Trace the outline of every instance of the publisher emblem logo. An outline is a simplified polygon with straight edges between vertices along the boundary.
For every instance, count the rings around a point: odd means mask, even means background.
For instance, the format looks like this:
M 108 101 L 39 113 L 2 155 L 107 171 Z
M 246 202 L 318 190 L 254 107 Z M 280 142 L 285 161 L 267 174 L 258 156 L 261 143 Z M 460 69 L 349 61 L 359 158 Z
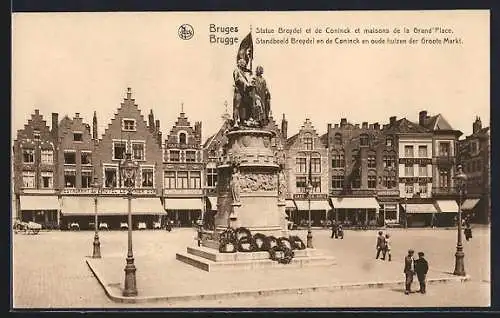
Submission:
M 189 24 L 182 24 L 179 28 L 178 33 L 179 37 L 184 40 L 188 40 L 192 38 L 194 35 L 194 31 L 193 27 Z

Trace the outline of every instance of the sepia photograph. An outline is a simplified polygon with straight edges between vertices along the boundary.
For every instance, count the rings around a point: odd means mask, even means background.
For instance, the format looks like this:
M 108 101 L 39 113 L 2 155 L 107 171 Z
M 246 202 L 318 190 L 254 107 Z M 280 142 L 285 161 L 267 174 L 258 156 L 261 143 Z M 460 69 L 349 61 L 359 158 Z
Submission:
M 11 310 L 15 310 L 189 309 L 317 308 L 321 309 L 491 307 L 490 231 L 491 219 L 490 100 L 490 10 L 423 10 L 417 11 L 56 12 L 12 13 L 11 186 Z

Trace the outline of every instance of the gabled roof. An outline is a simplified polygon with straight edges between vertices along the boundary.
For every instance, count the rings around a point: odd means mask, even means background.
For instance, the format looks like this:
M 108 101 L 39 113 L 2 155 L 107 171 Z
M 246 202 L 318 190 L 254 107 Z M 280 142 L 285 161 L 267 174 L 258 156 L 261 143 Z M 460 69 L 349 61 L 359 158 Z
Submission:
M 436 130 L 453 130 L 453 129 L 446 119 L 440 114 L 433 116 L 425 120 L 424 127 L 431 130 L 435 131 Z
M 410 121 L 405 118 L 402 118 L 396 121 L 391 125 L 390 124 L 384 127 L 383 130 L 387 132 L 400 133 L 430 133 L 431 131 L 425 127 L 421 126 L 416 123 Z

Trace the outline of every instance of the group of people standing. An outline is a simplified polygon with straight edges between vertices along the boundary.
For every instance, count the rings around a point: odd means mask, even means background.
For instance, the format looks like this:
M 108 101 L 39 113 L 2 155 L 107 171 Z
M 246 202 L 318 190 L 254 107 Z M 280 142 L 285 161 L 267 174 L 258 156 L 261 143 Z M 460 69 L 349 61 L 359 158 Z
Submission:
M 376 259 L 379 259 L 381 253 L 382 255 L 381 260 L 385 260 L 387 256 L 388 257 L 388 261 L 391 261 L 391 247 L 390 236 L 391 235 L 387 234 L 384 235 L 382 231 L 379 231 L 378 234 L 377 238 L 376 251 L 377 249 Z

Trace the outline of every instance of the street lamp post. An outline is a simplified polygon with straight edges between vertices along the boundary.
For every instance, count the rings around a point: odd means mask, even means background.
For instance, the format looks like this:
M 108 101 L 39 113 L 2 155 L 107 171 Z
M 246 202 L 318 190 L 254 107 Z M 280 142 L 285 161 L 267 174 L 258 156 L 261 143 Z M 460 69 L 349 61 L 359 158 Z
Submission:
M 201 245 L 202 238 L 203 224 L 204 219 L 206 211 L 206 190 L 204 187 L 202 190 L 202 201 L 203 199 L 202 205 L 202 209 L 200 217 L 197 221 L 198 229 L 198 247 L 202 246 Z
M 99 189 L 99 185 L 96 176 L 92 185 L 95 191 L 94 202 L 94 210 L 95 214 L 94 217 L 95 231 L 93 245 L 93 251 L 92 258 L 101 258 L 100 245 L 99 235 L 98 230 L 99 230 L 98 223 L 98 211 L 97 204 Z
M 131 201 L 133 197 L 133 190 L 135 183 L 136 174 L 138 166 L 137 162 L 132 161 L 131 157 L 131 153 L 126 153 L 126 159 L 122 163 L 120 167 L 124 182 L 127 187 L 128 213 L 128 249 L 125 270 L 125 278 L 123 296 L 128 297 L 138 295 L 136 284 L 136 268 L 134 264 L 134 261 L 132 245 L 132 220 Z
M 306 194 L 308 201 L 308 225 L 307 244 L 307 248 L 313 248 L 313 244 L 312 242 L 313 238 L 311 228 L 311 199 L 312 185 L 309 181 L 306 190 Z
M 405 228 L 409 227 L 408 226 L 408 218 L 407 203 L 407 198 L 406 195 L 404 199 L 405 201 Z
M 462 241 L 462 207 L 461 209 L 462 201 L 462 197 L 466 179 L 467 181 L 467 176 L 463 173 L 461 165 L 457 165 L 457 173 L 456 178 L 458 185 L 459 196 L 458 213 L 457 241 L 457 244 L 455 256 L 455 264 L 454 275 L 465 276 L 464 255 Z

